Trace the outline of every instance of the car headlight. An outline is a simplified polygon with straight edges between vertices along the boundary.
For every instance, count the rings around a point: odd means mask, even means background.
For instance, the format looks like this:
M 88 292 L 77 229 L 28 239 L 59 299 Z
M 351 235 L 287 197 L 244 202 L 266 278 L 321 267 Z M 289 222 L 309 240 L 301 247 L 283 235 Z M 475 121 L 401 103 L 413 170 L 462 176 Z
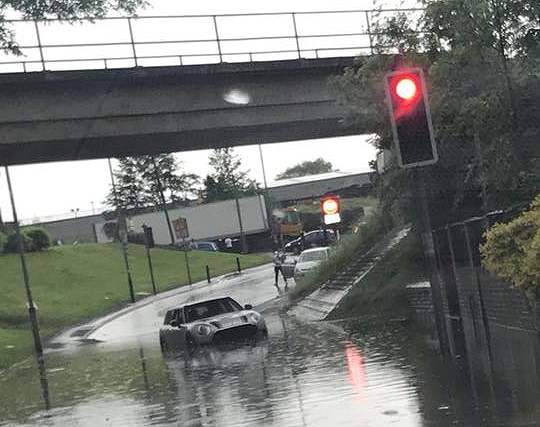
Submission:
M 253 322 L 258 323 L 261 318 L 261 315 L 255 312 L 253 312 L 248 315 Z
M 205 324 L 201 324 L 197 326 L 196 330 L 199 335 L 207 335 L 211 332 L 211 328 L 209 325 Z

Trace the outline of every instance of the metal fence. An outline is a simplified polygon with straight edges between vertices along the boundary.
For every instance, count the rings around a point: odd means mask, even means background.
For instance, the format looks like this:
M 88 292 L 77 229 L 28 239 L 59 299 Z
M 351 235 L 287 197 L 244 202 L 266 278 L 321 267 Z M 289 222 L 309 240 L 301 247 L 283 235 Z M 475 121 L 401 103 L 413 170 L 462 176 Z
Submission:
M 376 21 L 399 13 L 405 13 L 412 18 L 419 17 L 423 9 L 418 8 L 392 9 L 304 12 L 171 16 L 114 17 L 74 22 L 55 20 L 30 21 L 20 20 L 6 21 L 15 32 L 22 55 L 4 53 L 0 58 L 0 73 L 84 69 L 122 68 L 142 66 L 183 65 L 231 62 L 242 62 L 367 55 L 373 53 L 376 33 L 373 29 Z

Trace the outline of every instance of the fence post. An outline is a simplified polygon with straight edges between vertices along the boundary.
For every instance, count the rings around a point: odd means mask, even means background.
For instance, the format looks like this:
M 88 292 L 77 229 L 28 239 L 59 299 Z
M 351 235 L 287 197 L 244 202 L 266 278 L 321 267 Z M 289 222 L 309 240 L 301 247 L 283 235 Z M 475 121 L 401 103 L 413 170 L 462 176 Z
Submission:
M 217 20 L 216 16 L 214 14 L 213 16 L 213 20 L 215 32 L 216 39 L 218 50 L 220 62 L 223 62 L 223 58 L 222 53 L 220 42 L 219 35 Z
M 241 272 L 240 260 L 239 257 L 236 257 L 237 269 L 238 273 L 242 273 Z
M 39 30 L 38 23 L 37 21 L 34 21 L 35 28 L 38 45 L 40 54 L 40 58 L 42 67 L 42 71 L 45 71 L 45 64 L 43 51 L 40 34 Z
M 207 282 L 210 283 L 211 283 L 210 270 L 208 265 L 206 265 L 206 270 Z
M 301 55 L 300 50 L 298 33 L 297 28 L 296 18 L 295 13 L 292 13 L 293 25 L 295 38 L 296 42 L 298 57 L 298 59 L 301 59 Z
M 369 13 L 367 10 L 365 13 L 366 19 L 367 29 L 369 41 L 370 49 L 371 54 L 373 55 L 374 51 L 373 46 L 373 40 L 371 30 L 369 15 Z
M 133 33 L 131 21 L 131 18 L 128 17 L 127 20 L 128 20 L 128 24 L 130 36 L 131 46 L 132 46 L 132 50 L 135 66 L 136 67 L 138 66 L 138 62 L 137 57 L 135 45 Z

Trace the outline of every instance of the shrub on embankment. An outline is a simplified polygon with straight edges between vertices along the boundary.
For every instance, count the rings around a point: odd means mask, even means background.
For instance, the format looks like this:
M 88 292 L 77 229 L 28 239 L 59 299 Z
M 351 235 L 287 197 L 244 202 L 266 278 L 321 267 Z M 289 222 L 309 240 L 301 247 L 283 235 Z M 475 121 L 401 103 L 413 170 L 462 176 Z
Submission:
M 27 254 L 26 259 L 33 298 L 38 308 L 38 318 L 43 340 L 68 327 L 104 314 L 122 306 L 130 301 L 121 244 L 102 244 L 82 244 L 57 246 L 46 251 Z M 0 291 L 2 295 L 0 302 L 0 370 L 32 353 L 32 336 L 30 330 L 26 305 L 26 297 L 19 258 L 18 254 L 2 254 L 0 258 Z M 260 254 L 246 255 L 192 251 L 189 255 L 191 275 L 194 282 L 206 279 L 205 265 L 209 265 L 212 277 L 236 270 L 236 256 L 240 258 L 242 269 L 269 262 L 269 256 Z M 183 252 L 158 249 L 152 249 L 152 259 L 157 291 L 162 291 L 187 284 L 184 256 Z M 152 292 L 145 247 L 129 244 L 130 267 L 135 293 L 139 298 Z
M 498 223 L 489 228 L 485 234 L 486 242 L 480 246 L 484 267 L 492 273 L 510 282 L 516 287 L 524 290 L 529 294 L 540 298 L 540 195 L 538 195 L 531 205 L 530 209 L 507 223 Z
M 425 280 L 424 260 L 421 240 L 416 233 L 412 232 L 384 255 L 373 268 L 349 293 L 346 297 L 330 315 L 330 319 L 358 317 L 364 315 L 390 315 L 394 317 L 402 317 L 407 315 L 408 309 L 406 294 L 406 286 L 412 283 Z

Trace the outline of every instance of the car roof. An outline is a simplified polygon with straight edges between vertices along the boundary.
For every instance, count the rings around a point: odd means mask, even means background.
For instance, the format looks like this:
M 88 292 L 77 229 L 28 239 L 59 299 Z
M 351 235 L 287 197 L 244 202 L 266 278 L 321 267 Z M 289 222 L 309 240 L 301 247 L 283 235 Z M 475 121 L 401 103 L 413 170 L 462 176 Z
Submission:
M 185 307 L 212 301 L 226 299 L 231 299 L 239 304 L 235 299 L 230 296 L 226 295 L 228 296 L 223 296 L 211 298 L 197 300 L 186 302 L 183 304 L 175 306 L 170 307 L 166 310 L 169 311 L 183 308 Z

